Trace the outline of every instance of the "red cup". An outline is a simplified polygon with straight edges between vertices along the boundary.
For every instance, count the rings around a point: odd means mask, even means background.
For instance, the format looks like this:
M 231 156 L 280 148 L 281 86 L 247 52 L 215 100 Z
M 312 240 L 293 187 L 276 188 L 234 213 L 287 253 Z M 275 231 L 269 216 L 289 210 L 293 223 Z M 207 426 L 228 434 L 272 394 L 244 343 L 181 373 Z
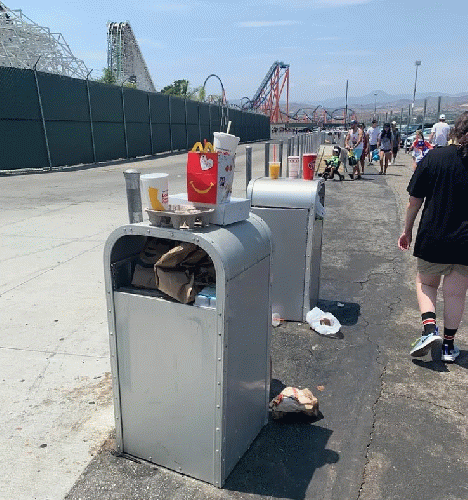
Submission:
M 309 153 L 305 153 L 307 154 L 303 154 L 303 179 L 308 180 L 313 180 L 314 176 L 316 160 L 317 158 L 317 154 Z

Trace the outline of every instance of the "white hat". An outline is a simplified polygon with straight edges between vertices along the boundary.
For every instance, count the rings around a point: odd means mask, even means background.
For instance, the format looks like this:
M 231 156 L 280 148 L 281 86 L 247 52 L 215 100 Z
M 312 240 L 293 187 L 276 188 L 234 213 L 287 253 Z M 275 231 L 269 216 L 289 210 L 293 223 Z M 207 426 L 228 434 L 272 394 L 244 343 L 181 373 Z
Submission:
M 392 125 L 397 125 L 397 122 L 396 121 L 392 121 Z
M 445 120 L 446 116 L 445 118 L 445 114 L 441 114 L 439 118 L 441 120 Z

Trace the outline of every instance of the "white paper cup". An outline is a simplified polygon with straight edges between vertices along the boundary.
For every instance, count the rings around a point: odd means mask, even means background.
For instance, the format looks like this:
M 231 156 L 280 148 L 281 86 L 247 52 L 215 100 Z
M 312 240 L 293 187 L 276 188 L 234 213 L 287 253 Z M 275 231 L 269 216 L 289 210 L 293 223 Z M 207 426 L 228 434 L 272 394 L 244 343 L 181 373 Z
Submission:
M 169 209 L 168 196 L 168 173 L 154 173 L 152 174 L 145 174 L 140 176 L 141 191 L 142 205 L 143 211 L 147 208 L 160 211 Z
M 235 155 L 238 144 L 239 144 L 240 138 L 233 135 L 222 132 L 214 132 L 214 138 L 213 145 L 216 152 L 220 152 Z
M 298 178 L 299 176 L 300 164 L 300 157 L 298 156 L 288 156 L 288 162 L 289 178 Z

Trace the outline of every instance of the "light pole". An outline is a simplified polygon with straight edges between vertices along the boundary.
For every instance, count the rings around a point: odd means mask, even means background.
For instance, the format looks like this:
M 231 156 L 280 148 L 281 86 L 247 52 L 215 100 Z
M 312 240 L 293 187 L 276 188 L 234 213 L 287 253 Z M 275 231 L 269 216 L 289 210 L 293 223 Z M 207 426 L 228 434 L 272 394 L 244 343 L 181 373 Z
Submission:
M 417 82 L 418 68 L 421 64 L 421 62 L 422 61 L 419 60 L 415 61 L 416 72 L 415 73 L 415 79 L 413 97 L 411 112 L 412 110 L 412 116 L 414 112 L 415 99 Z

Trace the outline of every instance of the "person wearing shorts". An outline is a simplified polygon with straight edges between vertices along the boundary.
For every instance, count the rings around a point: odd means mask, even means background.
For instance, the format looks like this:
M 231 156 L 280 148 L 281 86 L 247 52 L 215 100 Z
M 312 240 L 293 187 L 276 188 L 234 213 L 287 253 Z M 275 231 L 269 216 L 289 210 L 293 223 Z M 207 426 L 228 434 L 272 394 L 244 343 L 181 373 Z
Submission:
M 420 208 L 424 204 L 414 246 L 414 255 L 417 259 L 416 291 L 423 327 L 423 332 L 413 345 L 410 354 L 416 357 L 424 356 L 431 350 L 433 354 L 442 351 L 441 358 L 443 362 L 454 362 L 460 353 L 459 349 L 454 343 L 454 338 L 459 328 L 464 310 L 468 283 L 468 199 L 466 195 L 468 188 L 468 112 L 464 112 L 456 122 L 452 134 L 454 144 L 429 151 L 418 164 L 408 186 L 409 198 L 405 221 L 405 228 L 398 241 L 399 249 L 408 250 L 411 244 L 414 223 Z M 444 323 L 443 338 L 439 334 L 436 318 L 436 308 L 437 292 L 442 281 L 444 304 Z
M 345 142 L 345 147 L 349 152 L 353 151 L 356 163 L 353 167 L 353 174 L 351 174 L 351 179 L 361 179 L 360 171 L 359 167 L 361 155 L 362 155 L 364 147 L 363 136 L 363 130 L 358 127 L 358 123 L 355 119 L 350 122 L 351 127 L 346 137 Z
M 374 150 L 378 148 L 377 144 L 379 135 L 381 131 L 377 124 L 377 120 L 373 118 L 371 126 L 366 132 L 368 140 L 368 155 L 369 165 L 373 165 L 372 158 L 372 154 Z
M 397 127 L 395 126 L 397 125 L 396 121 L 393 121 L 391 125 L 392 133 L 393 137 L 392 158 L 392 165 L 395 165 L 396 161 L 396 159 L 400 146 L 401 135 Z
M 393 138 L 392 131 L 391 133 L 390 123 L 386 123 L 383 125 L 383 129 L 378 138 L 378 146 L 380 150 L 380 170 L 379 174 L 386 175 L 387 168 L 392 156 Z

